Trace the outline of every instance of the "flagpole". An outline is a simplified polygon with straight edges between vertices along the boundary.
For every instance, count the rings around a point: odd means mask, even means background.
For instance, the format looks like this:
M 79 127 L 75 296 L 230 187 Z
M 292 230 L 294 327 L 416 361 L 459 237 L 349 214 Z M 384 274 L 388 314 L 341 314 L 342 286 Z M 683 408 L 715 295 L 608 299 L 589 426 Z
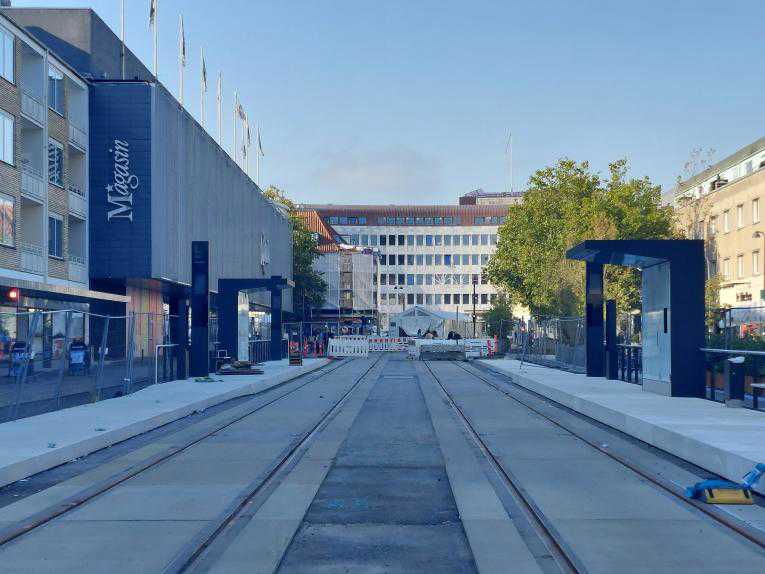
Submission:
M 124 80 L 125 78 L 125 21 L 124 0 L 121 0 L 120 7 L 121 21 L 120 28 L 121 50 L 121 79 Z
M 179 49 L 179 61 L 180 67 L 179 98 L 182 107 L 184 103 L 184 75 L 185 61 L 184 53 L 185 43 L 183 21 L 183 17 L 181 13 L 180 18 L 180 33 L 181 35 Z
M 158 7 L 155 3 L 155 9 L 154 13 L 152 26 L 153 30 L 153 69 L 155 78 L 158 80 L 158 38 L 157 29 L 158 11 Z
M 205 77 L 203 48 L 200 47 L 200 91 L 200 111 L 201 123 L 202 127 L 205 127 L 205 87 L 206 79 Z
M 218 145 L 222 147 L 222 124 L 221 120 L 222 112 L 221 108 L 222 102 L 222 74 L 220 71 L 219 73 L 217 91 L 217 119 L 218 141 Z
M 237 111 L 238 97 L 238 93 L 235 89 L 234 97 L 233 118 L 233 137 L 232 156 L 236 164 L 238 155 L 237 150 L 237 141 L 236 137 L 237 133 L 237 126 L 236 126 L 238 110 Z

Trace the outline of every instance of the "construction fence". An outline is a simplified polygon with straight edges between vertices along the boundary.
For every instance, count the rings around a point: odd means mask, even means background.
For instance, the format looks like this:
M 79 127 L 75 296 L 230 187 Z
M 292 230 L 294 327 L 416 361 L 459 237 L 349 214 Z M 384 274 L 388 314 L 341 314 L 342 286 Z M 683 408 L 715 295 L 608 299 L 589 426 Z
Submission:
M 0 314 L 0 422 L 16 419 L 129 394 L 153 384 L 178 379 L 178 348 L 170 340 L 171 316 L 139 313 L 122 316 L 109 316 L 79 311 L 63 310 Z

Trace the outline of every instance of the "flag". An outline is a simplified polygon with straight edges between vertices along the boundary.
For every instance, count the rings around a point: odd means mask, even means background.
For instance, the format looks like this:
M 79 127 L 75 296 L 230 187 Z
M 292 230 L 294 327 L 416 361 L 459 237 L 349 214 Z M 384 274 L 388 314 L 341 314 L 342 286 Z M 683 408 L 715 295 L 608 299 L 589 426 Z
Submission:
M 205 94 L 207 91 L 207 75 L 205 62 L 203 52 L 201 52 L 201 84 L 202 90 Z
M 257 150 L 260 155 L 260 156 L 264 157 L 264 154 L 262 146 L 260 131 L 258 125 L 257 130 Z
M 238 97 L 237 95 L 236 103 L 236 107 L 235 109 L 236 113 L 241 120 L 245 120 L 246 118 L 246 114 L 243 107 L 239 101 Z
M 246 144 L 248 148 L 251 146 L 251 136 L 249 124 L 247 117 L 245 115 L 244 122 L 245 130 Z
M 186 67 L 186 47 L 183 17 L 184 16 L 180 15 L 180 44 L 179 48 L 180 50 L 180 56 L 181 66 Z
M 157 4 L 158 0 L 151 0 L 150 6 L 149 19 L 149 26 L 151 27 L 155 26 L 156 20 L 157 8 Z

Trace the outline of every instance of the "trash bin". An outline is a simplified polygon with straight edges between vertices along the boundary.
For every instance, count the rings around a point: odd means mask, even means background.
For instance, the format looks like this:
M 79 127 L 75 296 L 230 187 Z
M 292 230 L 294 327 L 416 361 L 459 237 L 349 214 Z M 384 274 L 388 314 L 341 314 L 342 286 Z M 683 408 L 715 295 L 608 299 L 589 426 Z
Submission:
M 78 340 L 71 342 L 69 350 L 69 375 L 87 374 L 89 369 L 89 360 L 87 348 L 83 341 Z
M 11 359 L 9 376 L 16 377 L 20 375 L 24 367 L 25 362 L 29 356 L 26 342 L 22 341 L 17 341 L 11 344 Z M 31 374 L 33 370 L 33 364 L 30 357 L 27 375 Z

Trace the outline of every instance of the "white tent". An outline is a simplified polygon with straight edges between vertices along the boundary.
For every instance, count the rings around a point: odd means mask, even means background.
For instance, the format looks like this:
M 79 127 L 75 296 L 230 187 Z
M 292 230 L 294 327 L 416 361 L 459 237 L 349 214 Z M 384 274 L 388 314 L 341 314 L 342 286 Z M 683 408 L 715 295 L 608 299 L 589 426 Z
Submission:
M 473 320 L 468 315 L 434 310 L 419 306 L 411 306 L 405 311 L 391 317 L 390 324 L 390 332 L 392 336 L 397 336 L 399 327 L 409 336 L 423 335 L 428 330 L 436 332 L 440 338 L 446 338 L 449 331 L 455 331 L 465 336 L 465 326 Z

